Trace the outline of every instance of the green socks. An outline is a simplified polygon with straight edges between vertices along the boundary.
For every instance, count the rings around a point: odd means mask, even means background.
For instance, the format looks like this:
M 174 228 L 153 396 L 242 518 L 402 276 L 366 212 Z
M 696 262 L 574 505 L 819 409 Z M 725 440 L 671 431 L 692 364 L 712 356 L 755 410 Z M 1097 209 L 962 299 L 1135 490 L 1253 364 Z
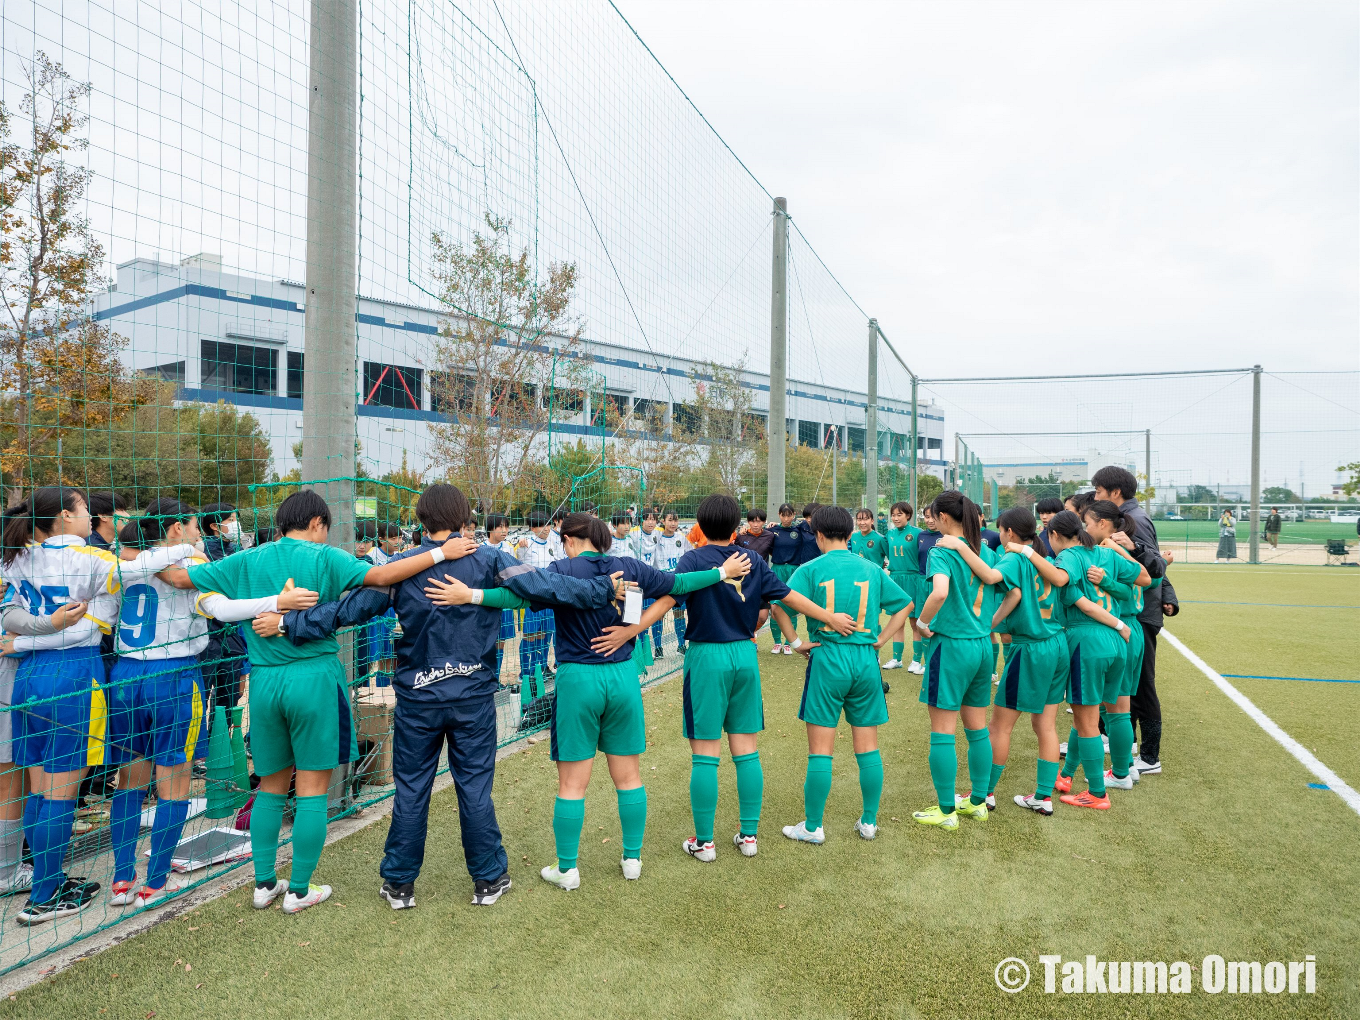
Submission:
M 832 756 L 809 754 L 804 790 L 805 798 L 805 826 L 808 831 L 814 831 L 822 827 L 825 805 L 829 795 L 832 782 Z
M 250 830 L 253 862 L 256 881 L 261 884 L 274 881 L 276 877 L 275 869 L 279 837 L 284 809 L 287 799 L 286 795 L 257 791 L 251 810 Z
M 634 789 L 617 791 L 618 806 L 622 835 L 623 859 L 639 859 L 644 836 L 647 813 L 647 795 L 645 787 L 639 787 Z M 713 773 L 714 789 L 714 807 L 716 807 L 716 759 L 712 759 L 715 764 Z M 710 813 L 710 834 L 712 813 Z
M 1069 777 L 1074 776 L 1079 763 L 1079 747 L 1078 743 L 1079 737 L 1074 725 L 1070 731 L 1067 746 L 1067 753 L 1061 769 L 1061 775 Z
M 735 767 L 740 819 L 740 831 L 743 836 L 756 836 L 761 811 L 763 796 L 763 770 L 758 751 L 734 757 L 733 762 Z
M 971 791 L 971 801 L 975 805 L 984 803 L 988 790 L 988 783 L 992 776 L 992 752 L 989 731 L 985 728 L 974 730 L 965 728 L 964 732 L 968 743 L 967 753 L 968 769 Z
M 1104 769 L 1104 747 L 1101 735 L 1087 738 L 1078 738 L 1079 752 L 1082 766 L 1085 772 L 1089 790 L 1093 796 L 1100 797 L 1105 796 Z M 1069 743 L 1069 759 L 1072 746 Z
M 305 895 L 325 842 L 327 827 L 328 796 L 322 795 L 296 798 L 292 832 L 293 854 L 290 888 L 298 891 L 298 895 Z
M 957 759 L 954 734 L 937 733 L 931 732 L 930 736 L 929 769 L 940 808 L 946 815 L 955 811 L 955 788 L 957 773 Z
M 690 796 L 696 841 L 700 844 L 711 842 L 713 838 L 714 821 L 719 794 L 718 789 L 718 772 L 719 758 L 710 756 L 694 754 L 692 760 L 690 783 Z
M 901 663 L 904 650 L 904 642 L 892 642 L 892 659 Z
M 1038 758 L 1037 764 L 1036 797 L 1041 799 L 1051 798 L 1055 781 L 1059 771 L 1059 763 Z
M 553 826 L 559 871 L 565 872 L 577 866 L 581 833 L 584 817 L 584 799 L 569 800 L 558 797 L 554 801 Z
M 997 764 L 993 763 L 991 766 L 991 772 L 989 784 L 987 792 L 989 796 L 994 793 L 1005 767 L 1005 764 Z
M 856 754 L 863 805 L 861 821 L 869 825 L 876 825 L 878 811 L 884 784 L 884 768 L 879 750 L 875 750 Z
M 1120 779 L 1128 776 L 1132 761 L 1133 729 L 1129 712 L 1106 714 L 1106 727 L 1110 742 L 1110 755 L 1113 774 Z

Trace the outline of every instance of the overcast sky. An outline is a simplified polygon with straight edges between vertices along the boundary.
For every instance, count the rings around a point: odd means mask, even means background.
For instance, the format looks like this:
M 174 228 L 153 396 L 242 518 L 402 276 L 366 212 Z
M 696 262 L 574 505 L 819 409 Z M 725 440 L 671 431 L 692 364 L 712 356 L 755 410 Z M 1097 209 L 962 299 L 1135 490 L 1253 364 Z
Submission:
M 1165 370 L 1263 364 L 1268 370 L 1356 368 L 1360 363 L 1360 8 L 1354 3 L 790 3 L 617 0 L 620 9 L 726 140 L 773 193 L 788 196 L 793 217 L 866 311 L 877 316 L 921 376 L 1031 372 L 1057 342 L 1077 356 L 1069 370 L 1126 369 L 1131 344 L 1144 352 L 1143 367 Z

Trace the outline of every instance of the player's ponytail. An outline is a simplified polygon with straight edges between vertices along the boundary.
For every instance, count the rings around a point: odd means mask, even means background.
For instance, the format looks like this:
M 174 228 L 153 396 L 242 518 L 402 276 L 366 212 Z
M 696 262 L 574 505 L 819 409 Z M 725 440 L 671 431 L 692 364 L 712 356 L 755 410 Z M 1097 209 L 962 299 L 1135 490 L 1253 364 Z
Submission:
M 606 553 L 612 545 L 612 536 L 607 525 L 600 519 L 590 514 L 579 512 L 569 514 L 563 519 L 560 533 L 563 538 L 572 537 L 589 542 L 599 553 Z
M 1046 551 L 1037 536 L 1035 519 L 1030 511 L 1019 507 L 1013 507 L 1002 512 L 996 521 L 998 530 L 1009 530 L 1019 543 L 1031 545 L 1035 551 L 1041 555 L 1046 555 Z
M 930 506 L 931 513 L 937 517 L 942 514 L 959 524 L 963 532 L 964 540 L 975 553 L 980 552 L 981 542 L 980 511 L 974 502 L 956 490 L 948 490 L 937 496 Z
M 1086 548 L 1092 548 L 1095 544 L 1091 536 L 1086 532 L 1078 515 L 1066 510 L 1054 515 L 1050 520 L 1048 526 L 1050 532 L 1069 540 L 1073 540 Z
M 193 508 L 179 500 L 167 497 L 154 500 L 146 507 L 143 516 L 126 524 L 119 534 L 120 543 L 138 549 L 147 549 L 163 541 L 173 523 L 188 521 L 196 513 Z
M 63 510 L 75 512 L 84 506 L 84 499 L 76 489 L 45 485 L 33 491 L 30 498 L 6 509 L 3 515 L 3 527 L 0 531 L 0 545 L 3 549 L 0 561 L 7 566 L 33 541 L 38 531 L 50 532 L 53 522 Z
M 1113 532 L 1128 531 L 1126 516 L 1121 512 L 1116 504 L 1107 500 L 1095 500 L 1081 510 L 1082 518 L 1092 518 L 1111 522 Z

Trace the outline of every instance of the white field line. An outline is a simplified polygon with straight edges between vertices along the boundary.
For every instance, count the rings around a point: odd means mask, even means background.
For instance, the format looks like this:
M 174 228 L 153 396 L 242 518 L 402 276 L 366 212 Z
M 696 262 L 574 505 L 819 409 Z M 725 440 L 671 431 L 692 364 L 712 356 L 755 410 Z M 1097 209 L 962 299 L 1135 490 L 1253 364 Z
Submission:
M 1339 796 L 1351 809 L 1360 815 L 1360 794 L 1345 782 L 1306 748 L 1288 734 L 1234 686 L 1167 630 L 1163 629 L 1160 634 L 1193 665 L 1197 668 L 1268 734 L 1287 750 L 1313 774 Z

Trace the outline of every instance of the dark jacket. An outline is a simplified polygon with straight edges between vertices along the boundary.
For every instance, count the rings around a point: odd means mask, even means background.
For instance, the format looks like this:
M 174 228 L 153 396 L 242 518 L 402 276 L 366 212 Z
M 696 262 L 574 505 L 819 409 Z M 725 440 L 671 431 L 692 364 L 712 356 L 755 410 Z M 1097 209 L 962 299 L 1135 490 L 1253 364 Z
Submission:
M 768 529 L 764 529 L 759 537 L 748 534 L 742 534 L 738 535 L 735 543 L 738 547 L 749 550 L 759 556 L 768 563 L 770 559 L 775 540 L 775 536 Z
M 1163 616 L 1176 616 L 1179 612 L 1179 603 L 1178 598 L 1169 578 L 1164 577 L 1159 588 L 1161 602 L 1164 609 Z
M 1165 577 L 1166 564 L 1160 555 L 1156 530 L 1150 518 L 1135 500 L 1127 500 L 1119 507 L 1120 511 L 1133 525 L 1130 537 L 1134 543 L 1133 557 L 1146 568 L 1153 579 Z M 1160 586 L 1153 586 L 1145 591 L 1144 608 L 1138 617 L 1140 621 L 1159 629 L 1163 623 Z
M 449 607 L 432 604 L 423 592 L 430 577 L 453 576 L 473 588 L 506 588 L 535 603 L 593 609 L 607 605 L 614 598 L 612 581 L 608 576 L 580 579 L 538 570 L 491 546 L 482 546 L 466 557 L 439 563 L 390 589 L 364 588 L 353 590 L 337 601 L 284 615 L 286 638 L 295 645 L 328 636 L 338 629 L 363 623 L 394 607 L 403 628 L 396 645 L 397 667 L 393 682 L 399 697 L 412 700 L 446 702 L 494 694 L 500 684 L 494 668 L 502 613 L 473 605 Z M 436 548 L 440 544 L 424 537 L 420 546 L 391 558 L 397 560 Z
M 796 525 L 801 535 L 801 544 L 799 550 L 798 557 L 795 562 L 800 565 L 810 562 L 822 553 L 816 543 L 816 537 L 809 520 L 803 520 Z
M 772 536 L 771 562 L 775 565 L 798 564 L 802 561 L 798 559 L 803 536 L 803 532 L 798 524 L 787 527 L 778 524 L 766 529 Z

